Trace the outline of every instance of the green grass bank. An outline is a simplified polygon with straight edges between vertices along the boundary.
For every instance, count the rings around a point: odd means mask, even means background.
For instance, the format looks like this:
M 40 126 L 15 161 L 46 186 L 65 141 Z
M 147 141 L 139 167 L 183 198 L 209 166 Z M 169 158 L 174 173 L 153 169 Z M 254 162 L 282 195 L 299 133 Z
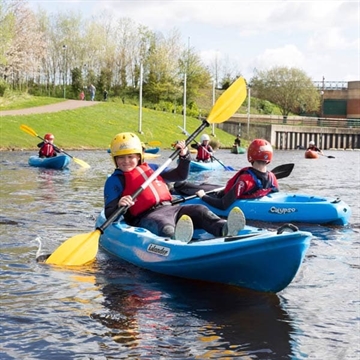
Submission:
M 120 132 L 133 132 L 139 135 L 140 139 L 144 142 L 156 140 L 161 142 L 161 148 L 167 149 L 171 147 L 171 143 L 177 140 L 187 138 L 181 132 L 178 126 L 183 127 L 184 120 L 182 115 L 163 112 L 143 108 L 141 126 L 142 134 L 139 134 L 139 106 L 109 102 L 88 107 L 51 113 L 26 115 L 14 115 L 0 116 L 0 150 L 32 150 L 37 149 L 36 144 L 42 140 L 28 134 L 20 129 L 20 125 L 24 124 L 32 128 L 39 136 L 43 137 L 45 133 L 50 132 L 55 135 L 55 144 L 65 150 L 106 149 L 115 135 Z M 215 124 L 215 138 L 211 137 L 223 148 L 232 146 L 235 136 L 218 129 Z M 187 117 L 186 122 L 186 130 L 190 133 L 197 129 L 200 124 L 198 119 Z M 211 136 L 212 125 L 203 131 Z M 25 108 L 18 105 L 13 108 Z M 45 103 L 38 103 L 39 106 Z

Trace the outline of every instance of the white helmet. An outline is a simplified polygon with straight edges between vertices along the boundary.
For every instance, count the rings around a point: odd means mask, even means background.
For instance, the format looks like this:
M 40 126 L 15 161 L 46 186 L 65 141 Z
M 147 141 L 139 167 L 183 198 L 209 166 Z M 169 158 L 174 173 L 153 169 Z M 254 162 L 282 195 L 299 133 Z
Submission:
M 200 139 L 201 143 L 205 141 L 210 141 L 210 139 L 209 135 L 205 134 L 204 134 L 202 135 L 201 135 Z
M 313 141 L 311 141 L 310 140 L 309 145 L 315 145 L 315 142 Z

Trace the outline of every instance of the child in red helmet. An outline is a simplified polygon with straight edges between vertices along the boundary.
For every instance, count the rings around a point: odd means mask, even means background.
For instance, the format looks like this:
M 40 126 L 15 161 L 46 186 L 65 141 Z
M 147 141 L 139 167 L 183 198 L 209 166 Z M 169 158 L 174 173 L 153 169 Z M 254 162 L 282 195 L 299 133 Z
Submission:
M 267 170 L 267 165 L 272 161 L 273 151 L 271 144 L 267 141 L 263 139 L 255 139 L 249 146 L 247 153 L 248 160 L 252 166 L 241 169 L 227 182 L 225 189 L 210 195 L 206 195 L 204 190 L 200 190 L 196 192 L 196 195 L 200 197 L 203 201 L 212 206 L 224 210 L 230 207 L 236 199 L 241 199 L 258 198 L 266 195 L 272 192 L 278 192 L 279 188 L 277 180 L 274 174 Z
M 40 148 L 39 153 L 39 157 L 42 158 L 48 158 L 53 157 L 57 155 L 57 152 L 60 152 L 60 149 L 59 149 L 53 144 L 54 140 L 54 135 L 50 133 L 48 133 L 44 135 L 44 141 L 36 145 Z

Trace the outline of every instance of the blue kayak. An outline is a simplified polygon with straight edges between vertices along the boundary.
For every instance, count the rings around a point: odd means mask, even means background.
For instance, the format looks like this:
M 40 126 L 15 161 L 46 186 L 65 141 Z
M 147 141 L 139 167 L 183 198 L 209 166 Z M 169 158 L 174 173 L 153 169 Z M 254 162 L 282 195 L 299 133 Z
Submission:
M 159 152 L 160 148 L 158 147 L 155 147 L 151 148 L 146 148 L 144 151 L 145 153 L 156 154 Z
M 218 161 L 208 162 L 200 162 L 193 160 L 192 160 L 190 164 L 190 172 L 210 171 L 211 170 L 224 170 L 224 166 L 221 165 Z
M 252 199 L 239 199 L 229 208 L 225 210 L 220 210 L 209 205 L 197 197 L 190 198 L 184 202 L 185 197 L 180 197 L 177 201 L 183 204 L 203 204 L 220 216 L 227 216 L 233 206 L 238 206 L 244 213 L 247 220 L 261 221 L 278 223 L 295 222 L 318 224 L 324 224 L 339 225 L 343 226 L 348 224 L 351 213 L 351 208 L 342 200 L 338 198 L 329 198 L 304 194 L 295 194 L 280 192 L 276 192 L 260 198 Z
M 211 238 L 210 234 L 196 230 L 194 236 L 199 239 L 187 243 L 158 236 L 143 228 L 131 227 L 122 220 L 108 226 L 100 237 L 100 246 L 106 251 L 119 259 L 124 260 L 137 266 L 157 273 L 190 279 L 221 283 L 266 292 L 279 292 L 290 284 L 299 270 L 310 244 L 312 233 L 300 231 L 292 225 L 288 225 L 277 231 L 262 230 L 247 226 L 239 232 L 238 236 L 226 238 Z M 96 226 L 98 227 L 105 223 L 103 211 L 97 219 Z
M 65 168 L 69 165 L 70 161 L 70 157 L 67 156 L 63 154 L 61 154 L 54 157 L 48 158 L 41 158 L 37 156 L 30 156 L 28 162 L 30 166 L 45 168 L 57 169 L 60 170 Z

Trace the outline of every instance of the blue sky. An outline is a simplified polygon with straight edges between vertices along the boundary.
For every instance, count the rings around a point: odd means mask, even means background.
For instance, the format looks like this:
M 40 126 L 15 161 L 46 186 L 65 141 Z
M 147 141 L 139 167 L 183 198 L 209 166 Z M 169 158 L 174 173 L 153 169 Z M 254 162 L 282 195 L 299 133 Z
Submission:
M 83 1 L 77 0 L 58 1 L 27 0 L 35 11 L 39 6 L 47 11 L 56 13 L 68 10 L 82 11 L 85 17 L 96 15 L 103 10 L 110 10 L 114 16 L 127 17 L 156 31 L 166 33 L 175 28 L 179 30 L 183 37 L 184 45 L 190 44 L 207 65 L 216 57 L 222 62 L 238 70 L 249 81 L 255 69 L 264 70 L 276 66 L 286 66 L 300 68 L 315 81 L 338 81 L 355 81 L 360 79 L 360 0 L 336 1 L 329 0 L 295 1 L 284 0 L 278 1 L 267 0 L 259 1 L 194 0 L 186 1 L 167 0 L 163 1 L 142 0 L 120 1 Z

